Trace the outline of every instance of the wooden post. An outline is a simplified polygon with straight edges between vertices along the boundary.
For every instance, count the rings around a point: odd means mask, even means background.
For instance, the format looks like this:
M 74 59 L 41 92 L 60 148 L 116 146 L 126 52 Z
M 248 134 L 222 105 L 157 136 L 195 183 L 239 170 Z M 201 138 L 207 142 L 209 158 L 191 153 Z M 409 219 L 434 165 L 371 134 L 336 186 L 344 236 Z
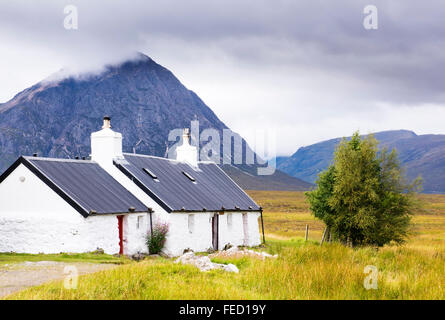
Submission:
M 148 211 L 150 215 L 150 237 L 152 237 L 153 232 L 153 228 L 152 215 L 153 211 L 152 208 L 148 208 Z
M 320 245 L 322 245 L 325 239 L 326 234 L 327 230 L 327 226 L 324 230 L 322 238 Z
M 264 229 L 263 214 L 263 210 L 260 206 L 260 212 L 261 222 L 262 228 L 263 240 L 263 244 L 265 244 L 266 243 Z
M 309 240 L 308 239 L 308 234 L 309 228 L 308 224 L 306 224 L 305 237 L 305 241 Z

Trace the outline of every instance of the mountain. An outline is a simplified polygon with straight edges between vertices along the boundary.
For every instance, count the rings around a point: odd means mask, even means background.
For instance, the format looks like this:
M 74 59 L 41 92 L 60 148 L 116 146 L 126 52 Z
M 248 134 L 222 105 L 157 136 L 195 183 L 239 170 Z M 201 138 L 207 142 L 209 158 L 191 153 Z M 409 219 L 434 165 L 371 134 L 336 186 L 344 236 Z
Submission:
M 166 140 L 171 129 L 190 127 L 190 122 L 195 119 L 199 120 L 200 129 L 213 128 L 220 132 L 227 127 L 203 101 L 194 92 L 187 89 L 171 72 L 143 54 L 139 54 L 138 58 L 118 65 L 107 66 L 101 74 L 87 74 L 75 77 L 63 77 L 57 74 L 17 94 L 13 99 L 0 105 L 0 174 L 19 156 L 36 153 L 40 155 L 61 158 L 88 157 L 90 150 L 90 133 L 100 129 L 102 116 L 107 115 L 111 116 L 113 129 L 123 134 L 123 151 L 161 156 L 165 156 L 167 147 L 175 144 Z M 250 165 L 237 166 L 246 174 L 237 173 L 235 178 L 246 188 L 269 188 L 277 184 L 291 190 L 307 188 L 308 184 L 279 172 L 266 178 L 262 177 L 252 178 L 251 173 L 256 171 L 256 166 Z M 230 165 L 226 165 L 229 174 L 234 171 Z
M 223 170 L 239 185 L 246 190 L 280 190 L 305 191 L 313 188 L 313 184 L 291 176 L 281 171 L 277 170 L 274 174 L 269 176 L 267 175 L 261 176 L 255 175 L 247 170 L 243 170 L 238 167 L 231 165 L 223 165 Z
M 409 179 L 413 179 L 420 175 L 423 179 L 423 191 L 427 193 L 445 193 L 445 135 L 418 135 L 411 131 L 403 130 L 389 131 L 379 132 L 374 134 L 375 138 L 380 142 L 380 147 L 386 147 L 391 150 L 396 149 L 398 153 L 400 161 L 406 170 L 406 174 Z M 335 148 L 342 139 L 338 138 L 300 148 L 291 157 L 281 157 L 277 159 L 277 168 L 293 176 L 309 182 L 314 183 L 317 177 L 318 173 L 326 169 L 333 159 L 333 155 Z

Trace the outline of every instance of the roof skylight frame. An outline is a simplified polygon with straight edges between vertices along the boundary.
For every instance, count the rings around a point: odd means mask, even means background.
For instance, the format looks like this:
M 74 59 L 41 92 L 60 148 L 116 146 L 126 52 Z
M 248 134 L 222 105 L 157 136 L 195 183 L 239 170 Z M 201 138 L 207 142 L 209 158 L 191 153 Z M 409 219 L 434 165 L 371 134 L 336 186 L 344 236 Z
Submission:
M 159 182 L 159 179 L 156 174 L 153 173 L 150 169 L 146 168 L 142 168 L 144 172 L 150 176 L 154 181 Z
M 194 183 L 196 183 L 196 179 L 188 173 L 186 171 L 182 171 L 183 175 L 187 177 L 188 179 Z

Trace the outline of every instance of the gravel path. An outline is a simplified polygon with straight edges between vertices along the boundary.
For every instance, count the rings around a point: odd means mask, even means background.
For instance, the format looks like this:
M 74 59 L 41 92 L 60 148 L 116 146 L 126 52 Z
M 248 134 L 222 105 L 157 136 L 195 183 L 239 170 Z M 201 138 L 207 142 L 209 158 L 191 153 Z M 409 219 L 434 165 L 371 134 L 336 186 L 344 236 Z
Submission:
M 110 264 L 80 263 L 52 262 L 54 261 L 42 261 L 38 262 L 25 262 L 17 264 L 0 265 L 0 298 L 28 287 L 39 285 L 54 280 L 64 279 L 68 275 L 64 273 L 65 267 L 70 266 L 76 266 L 79 275 L 91 273 L 116 267 L 118 265 Z

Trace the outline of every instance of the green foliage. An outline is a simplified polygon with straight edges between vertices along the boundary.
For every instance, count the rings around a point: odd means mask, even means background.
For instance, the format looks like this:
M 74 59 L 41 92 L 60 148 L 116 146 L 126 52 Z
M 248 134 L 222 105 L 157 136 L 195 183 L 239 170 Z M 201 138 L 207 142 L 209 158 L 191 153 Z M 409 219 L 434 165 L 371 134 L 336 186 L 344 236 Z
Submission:
M 378 151 L 378 142 L 372 135 L 362 139 L 357 131 L 349 141 L 343 139 L 335 151 L 334 162 L 326 171 L 320 174 L 317 182 L 317 189 L 305 194 L 310 204 L 310 209 L 314 216 L 325 223 L 334 237 L 344 243 L 349 243 L 353 245 L 371 245 L 382 246 L 393 241 L 397 243 L 403 243 L 407 235 L 411 217 L 416 206 L 413 196 L 420 187 L 421 182 L 419 178 L 410 184 L 406 182 L 395 149 L 390 152 L 386 149 Z
M 315 217 L 325 222 L 329 226 L 333 225 L 334 211 L 329 204 L 329 199 L 332 197 L 334 184 L 334 175 L 335 171 L 333 166 L 331 166 L 319 175 L 317 182 L 317 189 L 311 192 L 307 192 L 306 195 L 309 199 L 310 207 L 311 212 L 315 215 Z
M 150 254 L 157 254 L 161 252 L 165 244 L 166 238 L 169 228 L 167 223 L 159 223 L 154 226 L 152 234 L 148 234 L 146 240 L 146 241 L 149 251 Z

